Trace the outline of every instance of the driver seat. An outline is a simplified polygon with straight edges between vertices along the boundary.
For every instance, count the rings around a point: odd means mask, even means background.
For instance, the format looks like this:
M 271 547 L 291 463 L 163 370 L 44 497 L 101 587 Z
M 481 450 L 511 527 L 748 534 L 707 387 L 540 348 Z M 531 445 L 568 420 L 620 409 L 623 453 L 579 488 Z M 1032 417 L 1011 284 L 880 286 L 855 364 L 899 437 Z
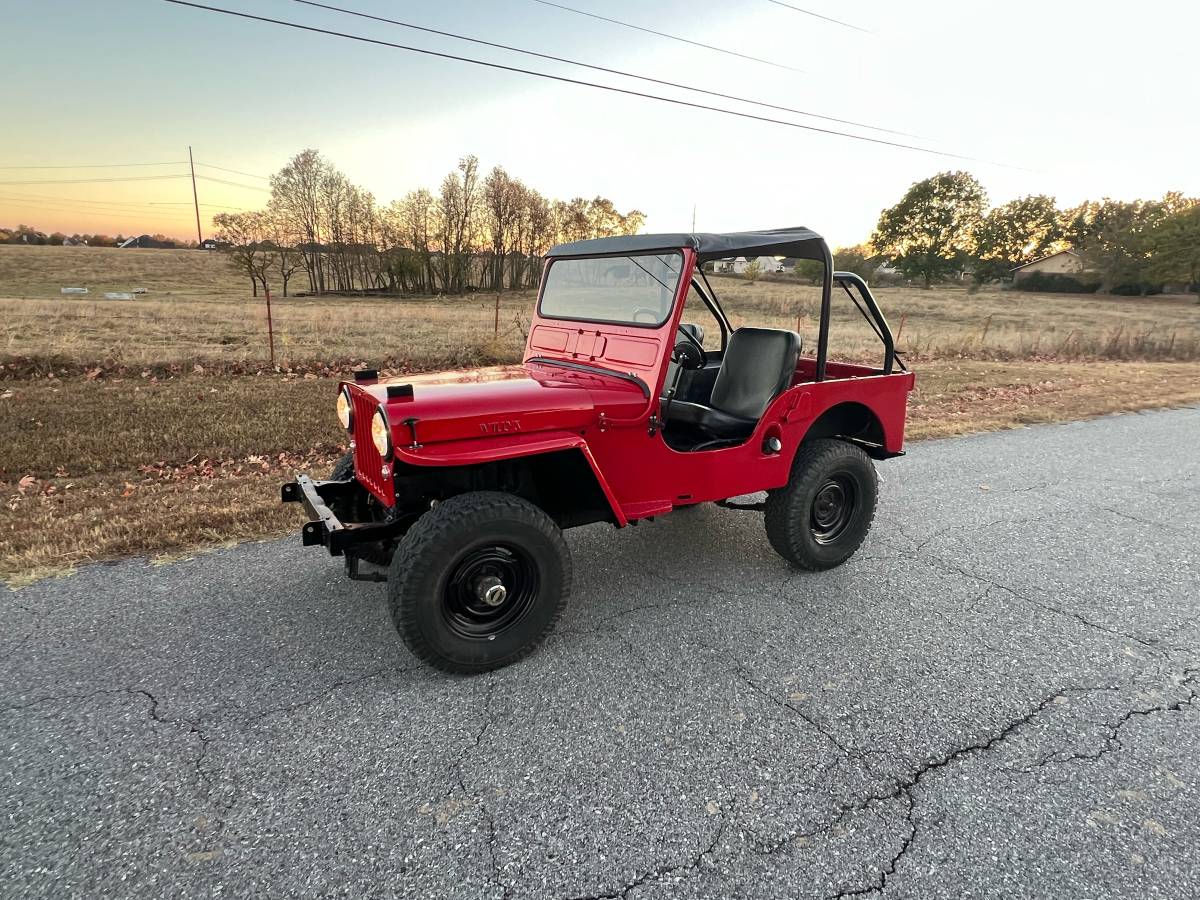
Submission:
M 685 423 L 695 426 L 712 440 L 744 440 L 750 435 L 770 403 L 789 386 L 795 374 L 802 343 L 800 335 L 792 331 L 777 329 L 742 327 L 731 334 L 707 405 L 677 400 L 671 401 L 666 411 L 666 424 Z

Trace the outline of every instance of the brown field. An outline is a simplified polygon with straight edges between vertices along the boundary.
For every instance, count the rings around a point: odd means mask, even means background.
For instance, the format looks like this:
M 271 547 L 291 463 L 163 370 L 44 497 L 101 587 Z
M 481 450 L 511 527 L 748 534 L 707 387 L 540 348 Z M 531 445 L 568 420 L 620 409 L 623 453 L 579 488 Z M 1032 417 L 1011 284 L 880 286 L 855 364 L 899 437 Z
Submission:
M 175 365 L 242 369 L 267 364 L 266 303 L 248 297 L 248 286 L 218 254 L 184 251 L 0 246 L 0 360 L 20 358 L 50 365 L 124 367 Z M 1178 296 L 1139 298 L 1009 292 L 989 289 L 973 294 L 958 286 L 925 291 L 901 286 L 876 292 L 904 351 L 914 358 L 1200 360 L 1200 311 L 1193 298 Z M 422 368 L 518 357 L 533 301 L 531 292 L 508 293 L 502 297 L 497 334 L 494 294 L 417 299 L 372 297 L 273 298 L 272 309 L 278 363 L 292 367 L 369 358 Z M 712 282 L 733 322 L 797 328 L 810 345 L 815 339 L 820 292 L 809 285 L 720 277 Z M 834 307 L 830 353 L 844 359 L 865 359 L 877 354 L 878 340 L 844 297 Z M 101 300 L 104 291 L 137 288 L 151 291 L 142 299 L 118 301 Z M 89 286 L 89 296 L 60 296 L 60 286 Z
M 278 503 L 278 484 L 297 469 L 324 472 L 344 448 L 331 410 L 337 373 L 352 361 L 387 362 L 390 366 L 423 369 L 518 358 L 532 301 L 530 294 L 506 294 L 502 300 L 499 337 L 494 334 L 494 295 L 419 299 L 360 298 L 280 299 L 274 305 L 281 373 L 267 367 L 264 307 L 218 256 L 198 252 L 0 246 L 0 434 L 0 576 L 16 583 L 86 561 L 136 553 L 175 553 L 222 542 L 276 535 L 295 527 L 299 513 Z M 1200 310 L 1190 298 L 1118 298 L 894 288 L 880 291 L 880 301 L 919 375 L 910 408 L 910 437 L 917 439 L 1200 401 Z M 816 289 L 801 285 L 713 279 L 734 321 L 799 327 L 808 344 L 815 340 Z M 843 309 L 835 320 L 832 343 L 836 356 L 859 359 L 876 355 L 877 342 L 854 312 Z M 87 285 L 93 292 L 146 287 L 147 298 L 123 302 L 57 295 L 60 286 Z

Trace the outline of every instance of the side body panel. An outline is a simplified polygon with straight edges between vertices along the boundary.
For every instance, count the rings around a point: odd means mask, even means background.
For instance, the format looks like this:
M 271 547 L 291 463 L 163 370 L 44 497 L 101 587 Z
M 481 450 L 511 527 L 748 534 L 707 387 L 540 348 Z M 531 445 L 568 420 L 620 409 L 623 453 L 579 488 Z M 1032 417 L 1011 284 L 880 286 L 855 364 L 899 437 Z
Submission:
M 593 428 L 587 431 L 588 444 L 626 517 L 631 520 L 666 512 L 675 507 L 781 487 L 787 483 L 794 455 L 812 424 L 826 411 L 842 403 L 859 403 L 872 411 L 882 426 L 885 450 L 895 453 L 902 449 L 906 402 L 914 380 L 910 372 L 883 376 L 877 375 L 798 383 L 778 397 L 767 410 L 750 439 L 738 446 L 699 452 L 679 452 L 666 445 L 659 431 L 651 435 L 646 427 Z M 764 452 L 765 440 L 774 435 L 784 444 L 780 454 Z

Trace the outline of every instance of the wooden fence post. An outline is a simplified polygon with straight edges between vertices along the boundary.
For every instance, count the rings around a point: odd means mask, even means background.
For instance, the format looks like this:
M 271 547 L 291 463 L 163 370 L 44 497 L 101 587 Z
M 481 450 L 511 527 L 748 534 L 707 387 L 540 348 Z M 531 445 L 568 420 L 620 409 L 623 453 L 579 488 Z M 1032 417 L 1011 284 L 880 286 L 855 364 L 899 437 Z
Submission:
M 264 290 L 266 305 L 269 344 L 270 364 L 273 369 L 276 367 L 273 334 L 273 327 L 271 305 L 271 297 L 270 288 L 264 284 Z

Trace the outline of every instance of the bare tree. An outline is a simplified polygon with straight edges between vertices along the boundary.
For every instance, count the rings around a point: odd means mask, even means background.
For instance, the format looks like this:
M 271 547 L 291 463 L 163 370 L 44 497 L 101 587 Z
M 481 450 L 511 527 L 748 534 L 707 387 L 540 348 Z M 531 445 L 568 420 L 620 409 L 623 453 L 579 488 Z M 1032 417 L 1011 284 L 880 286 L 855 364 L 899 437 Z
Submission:
M 268 242 L 268 217 L 261 211 L 221 213 L 213 217 L 213 223 L 218 232 L 218 239 L 230 243 L 229 258 L 235 268 L 249 277 L 252 284 L 252 293 L 256 298 L 259 283 L 265 290 L 268 286 L 267 275 L 274 258 L 273 246 Z
M 500 167 L 495 167 L 484 181 L 483 195 L 491 241 L 491 270 L 492 289 L 502 291 L 505 285 L 506 261 L 515 241 L 521 215 L 520 205 L 524 188 L 519 181 L 514 180 Z
M 478 160 L 473 154 L 460 159 L 456 172 L 449 173 L 442 182 L 439 204 L 441 230 L 442 272 L 443 286 L 448 290 L 460 294 L 466 289 L 469 273 L 469 261 L 467 257 L 474 244 L 477 208 L 479 204 Z
M 281 281 L 283 297 L 289 296 L 289 282 L 295 273 L 305 268 L 305 257 L 296 247 L 297 237 L 288 219 L 276 210 L 269 208 L 266 213 L 266 228 L 268 239 L 273 246 L 274 271 L 278 273 Z
M 307 149 L 292 158 L 286 166 L 270 178 L 272 196 L 271 204 L 287 222 L 289 227 L 300 239 L 300 247 L 309 276 L 310 290 L 320 293 L 325 288 L 322 255 L 322 184 L 330 167 L 317 150 Z
M 270 179 L 272 194 L 264 220 L 257 222 L 258 240 L 234 239 L 242 249 L 265 242 L 267 246 L 241 250 L 242 268 L 253 279 L 255 292 L 266 276 L 261 257 L 268 255 L 286 293 L 293 274 L 305 268 L 311 292 L 376 290 L 459 293 L 488 284 L 494 289 L 527 287 L 537 283 L 540 258 L 554 242 L 637 232 L 645 219 L 637 209 L 622 215 L 606 197 L 553 202 L 497 167 L 482 179 L 477 158 L 467 154 L 443 181 L 437 195 L 421 188 L 382 209 L 371 193 L 356 185 L 313 149 L 298 154 Z M 226 224 L 232 234 L 240 234 L 249 224 L 232 220 Z

